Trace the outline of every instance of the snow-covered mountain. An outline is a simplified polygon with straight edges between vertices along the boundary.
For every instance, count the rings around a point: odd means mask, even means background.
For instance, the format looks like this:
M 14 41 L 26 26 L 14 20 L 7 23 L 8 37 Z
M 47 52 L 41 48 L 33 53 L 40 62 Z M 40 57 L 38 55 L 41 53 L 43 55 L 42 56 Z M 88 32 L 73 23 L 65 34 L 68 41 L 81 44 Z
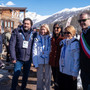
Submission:
M 70 17 L 76 16 L 80 13 L 87 10 L 90 10 L 90 6 L 86 6 L 88 7 L 76 8 L 69 9 L 67 8 L 52 15 L 44 20 L 34 24 L 36 25 L 34 26 L 37 26 L 44 23 L 50 24 L 55 22 L 58 21 L 62 21 L 68 19 Z
M 27 18 L 31 18 L 32 19 L 34 24 L 46 19 L 47 17 L 48 19 L 49 15 L 47 16 L 43 16 L 39 15 L 34 12 L 26 12 L 25 18 L 26 17 Z M 20 20 L 22 21 L 24 17 L 23 13 L 21 13 L 20 16 Z
M 26 17 L 28 17 L 32 19 L 34 23 L 34 26 L 39 26 L 41 24 L 45 23 L 49 24 L 53 23 L 57 21 L 62 21 L 68 19 L 70 17 L 76 16 L 80 13 L 86 10 L 90 10 L 90 4 L 89 6 L 78 8 L 71 8 L 73 9 L 66 8 L 58 12 L 53 14 L 54 15 L 43 16 L 39 15 L 34 12 L 26 12 Z M 23 15 L 21 13 L 20 17 L 20 20 L 23 20 Z

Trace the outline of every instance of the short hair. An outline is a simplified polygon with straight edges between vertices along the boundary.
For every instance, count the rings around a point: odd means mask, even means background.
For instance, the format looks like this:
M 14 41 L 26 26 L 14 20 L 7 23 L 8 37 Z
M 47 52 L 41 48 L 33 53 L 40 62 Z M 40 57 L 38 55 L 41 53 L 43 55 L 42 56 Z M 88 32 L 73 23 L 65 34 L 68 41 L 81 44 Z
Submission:
M 23 25 L 25 21 L 28 20 L 31 22 L 31 27 L 33 25 L 33 21 L 29 18 L 24 18 L 23 23 Z
M 33 27 L 33 29 L 38 29 L 35 27 Z
M 79 15 L 81 16 L 84 15 L 88 15 L 89 19 L 90 17 L 90 13 L 88 12 L 83 12 Z
M 50 34 L 50 30 L 48 24 L 42 24 L 40 28 L 39 33 L 40 35 L 40 31 L 42 27 L 45 27 L 47 30 L 47 35 Z
M 76 28 L 75 30 L 74 26 L 70 25 L 66 27 L 65 30 L 66 31 L 70 32 L 74 38 L 75 34 L 76 36 Z

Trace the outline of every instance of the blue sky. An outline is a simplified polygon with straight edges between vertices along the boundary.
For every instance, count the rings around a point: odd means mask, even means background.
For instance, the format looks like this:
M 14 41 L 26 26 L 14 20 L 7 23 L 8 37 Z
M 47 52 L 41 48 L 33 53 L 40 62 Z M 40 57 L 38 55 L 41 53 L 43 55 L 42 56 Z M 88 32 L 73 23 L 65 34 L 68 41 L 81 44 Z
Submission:
M 90 5 L 90 0 L 10 0 L 12 1 L 8 0 L 0 0 L 0 6 L 2 4 L 6 6 L 7 5 L 10 7 L 27 7 L 27 10 L 31 12 L 36 12 L 37 14 L 44 15 L 50 15 L 62 10 L 66 8 L 70 8 L 70 9 L 74 7 L 78 8 L 88 6 Z M 12 3 L 9 3 L 10 2 Z

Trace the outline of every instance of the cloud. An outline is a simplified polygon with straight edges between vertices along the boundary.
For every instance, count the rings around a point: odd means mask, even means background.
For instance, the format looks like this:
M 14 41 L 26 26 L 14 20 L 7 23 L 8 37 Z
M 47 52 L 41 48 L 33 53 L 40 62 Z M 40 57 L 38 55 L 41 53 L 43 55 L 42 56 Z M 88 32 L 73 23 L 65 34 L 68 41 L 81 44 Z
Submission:
M 5 6 L 2 2 L 0 6 L 1 7 L 5 7 Z
M 10 1 L 6 3 L 7 6 L 16 5 L 11 1 Z

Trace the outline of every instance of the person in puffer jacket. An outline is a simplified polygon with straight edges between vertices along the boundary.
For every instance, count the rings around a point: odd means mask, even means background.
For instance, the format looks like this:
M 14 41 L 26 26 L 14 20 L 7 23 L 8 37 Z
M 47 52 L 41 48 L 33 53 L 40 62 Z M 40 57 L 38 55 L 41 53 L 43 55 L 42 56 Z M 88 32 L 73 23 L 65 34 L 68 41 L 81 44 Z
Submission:
M 32 60 L 33 58 L 33 63 L 35 67 L 36 69 L 37 67 L 37 90 L 50 90 L 50 86 L 51 76 L 49 61 L 50 46 L 50 32 L 49 28 L 47 24 L 42 24 L 44 25 L 41 25 L 39 33 L 39 35 L 37 35 L 37 36 L 34 40 L 33 49 L 33 53 L 32 56 L 33 54 Z
M 20 75 L 22 66 L 23 68 L 23 75 L 21 89 L 19 90 L 25 90 L 27 83 L 29 73 L 31 65 L 32 59 L 31 57 L 32 53 L 32 47 L 34 38 L 34 34 L 32 30 L 32 27 L 33 23 L 31 19 L 29 18 L 25 18 L 23 21 L 23 25 L 19 27 L 14 30 L 13 31 L 11 37 L 10 42 L 9 46 L 10 44 L 10 54 L 12 62 L 14 65 L 14 73 L 12 81 L 11 88 L 10 90 L 16 90 L 16 88 L 18 84 L 18 79 Z
M 74 38 L 76 31 L 74 27 L 70 25 L 71 26 L 67 26 L 65 29 L 64 36 L 65 34 L 66 39 L 62 40 L 60 43 L 60 45 L 62 45 L 60 57 L 59 64 L 61 75 L 60 73 L 61 77 L 60 75 L 61 80 L 60 78 L 61 82 L 61 89 L 59 90 L 77 90 L 77 78 L 79 71 L 79 63 L 80 57 L 79 59 L 80 54 L 79 56 L 80 51 L 79 48 L 80 50 L 79 46 L 79 42 L 78 40 Z

